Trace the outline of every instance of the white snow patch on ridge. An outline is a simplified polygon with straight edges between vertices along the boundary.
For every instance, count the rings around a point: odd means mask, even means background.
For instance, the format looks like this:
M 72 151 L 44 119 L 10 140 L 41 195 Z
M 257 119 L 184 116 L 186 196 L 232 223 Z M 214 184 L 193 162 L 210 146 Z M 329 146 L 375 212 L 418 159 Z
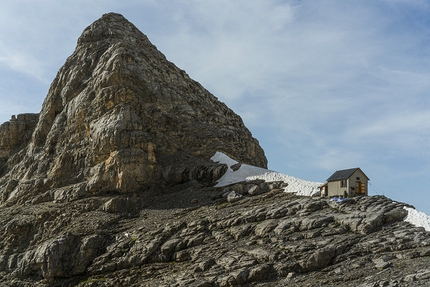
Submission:
M 300 179 L 284 174 L 270 170 L 245 164 L 242 164 L 238 170 L 235 171 L 230 167 L 239 163 L 221 152 L 216 152 L 214 156 L 211 159 L 212 161 L 228 165 L 228 170 L 218 181 L 216 187 L 221 187 L 240 182 L 261 179 L 267 182 L 282 181 L 289 184 L 283 191 L 295 193 L 298 195 L 307 196 L 313 196 L 319 192 L 319 186 L 323 184 L 319 182 L 313 182 Z
M 430 216 L 424 213 L 408 207 L 404 207 L 408 212 L 408 214 L 404 220 L 405 221 L 410 223 L 418 227 L 424 227 L 426 231 L 430 231 Z

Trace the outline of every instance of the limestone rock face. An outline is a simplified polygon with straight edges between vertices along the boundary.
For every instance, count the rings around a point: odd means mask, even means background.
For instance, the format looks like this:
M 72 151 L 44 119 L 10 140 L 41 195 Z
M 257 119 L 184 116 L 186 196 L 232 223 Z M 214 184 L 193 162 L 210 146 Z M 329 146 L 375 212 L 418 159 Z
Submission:
M 19 160 L 11 164 L 6 156 L 17 144 L 0 142 L 0 153 L 3 175 L 0 179 L 0 190 L 3 202 L 23 202 L 42 194 L 44 198 L 72 198 L 87 194 L 98 194 L 109 191 L 134 192 L 159 184 L 169 185 L 194 179 L 211 178 L 222 175 L 222 168 L 210 162 L 210 157 L 217 151 L 221 151 L 241 162 L 267 168 L 267 160 L 258 142 L 244 125 L 240 117 L 185 73 L 165 58 L 136 27 L 119 14 L 110 13 L 105 15 L 85 29 L 78 41 L 76 49 L 59 71 L 51 86 L 40 113 L 37 124 L 23 128 L 27 131 L 34 131 L 30 140 L 27 132 L 22 135 L 25 139 L 18 142 L 27 143 Z M 1 132 L 6 129 L 2 125 Z
M 12 116 L 11 120 L 0 125 L 0 177 L 7 168 L 6 163 L 10 158 L 21 150 L 27 145 L 31 138 L 33 132 L 38 121 L 39 114 L 20 114 L 17 116 Z M 17 159 L 10 161 L 11 165 Z

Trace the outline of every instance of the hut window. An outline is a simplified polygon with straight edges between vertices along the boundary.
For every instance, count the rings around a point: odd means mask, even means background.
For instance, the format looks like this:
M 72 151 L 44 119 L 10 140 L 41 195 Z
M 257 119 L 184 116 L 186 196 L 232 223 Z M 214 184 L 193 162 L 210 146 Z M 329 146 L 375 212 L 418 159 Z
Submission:
M 360 179 L 360 177 L 356 177 L 356 180 L 359 181 Z
M 348 180 L 345 179 L 340 181 L 340 186 L 342 187 L 346 187 L 346 181 Z

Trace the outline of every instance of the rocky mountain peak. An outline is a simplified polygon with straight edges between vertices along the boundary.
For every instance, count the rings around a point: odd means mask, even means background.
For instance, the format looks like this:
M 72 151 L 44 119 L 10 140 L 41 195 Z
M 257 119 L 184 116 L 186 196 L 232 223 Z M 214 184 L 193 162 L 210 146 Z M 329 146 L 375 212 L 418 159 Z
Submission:
M 241 118 L 204 88 L 171 62 L 151 44 L 147 37 L 121 15 L 111 13 L 105 15 L 85 29 L 78 41 L 76 49 L 59 71 L 50 88 L 31 138 L 25 146 L 4 158 L 1 169 L 0 190 L 4 202 L 24 202 L 30 200 L 69 200 L 92 194 L 114 191 L 127 192 L 136 192 L 155 185 L 169 185 L 196 179 L 213 179 L 223 174 L 223 167 L 213 163 L 209 159 L 217 151 L 221 151 L 242 162 L 263 167 L 268 165 L 262 149 L 245 126 Z

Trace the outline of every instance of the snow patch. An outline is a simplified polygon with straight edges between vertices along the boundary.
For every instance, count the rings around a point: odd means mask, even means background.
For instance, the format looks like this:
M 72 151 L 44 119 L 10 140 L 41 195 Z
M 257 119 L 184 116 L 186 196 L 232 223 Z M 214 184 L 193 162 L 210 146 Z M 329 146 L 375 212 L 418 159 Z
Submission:
M 424 213 L 408 207 L 403 207 L 408 211 L 408 215 L 405 217 L 404 221 L 408 222 L 418 227 L 424 227 L 426 231 L 430 231 L 430 216 Z
M 218 151 L 217 151 L 213 157 L 210 159 L 214 162 L 216 162 L 228 165 L 229 169 L 230 167 L 231 166 L 237 164 L 238 162 L 232 159 L 223 153 Z
M 319 191 L 319 186 L 323 184 L 319 182 L 313 182 L 300 179 L 274 171 L 246 164 L 242 164 L 238 170 L 235 171 L 230 167 L 239 163 L 221 152 L 216 152 L 214 156 L 211 159 L 212 161 L 228 165 L 228 171 L 219 179 L 215 187 L 221 187 L 240 182 L 261 179 L 267 182 L 282 181 L 289 184 L 284 191 L 293 193 L 304 196 L 311 196 L 316 195 Z

